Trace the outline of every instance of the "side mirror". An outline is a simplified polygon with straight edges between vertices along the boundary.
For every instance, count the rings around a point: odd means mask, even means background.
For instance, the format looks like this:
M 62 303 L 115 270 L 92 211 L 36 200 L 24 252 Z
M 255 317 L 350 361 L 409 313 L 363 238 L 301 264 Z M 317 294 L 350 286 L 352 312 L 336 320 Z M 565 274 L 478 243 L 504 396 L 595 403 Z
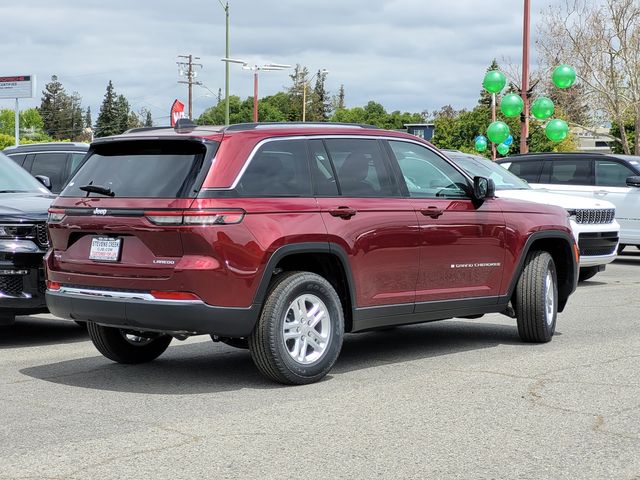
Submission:
M 631 176 L 626 178 L 626 185 L 632 187 L 640 187 L 640 176 Z
M 35 175 L 35 178 L 41 183 L 48 189 L 50 190 L 52 188 L 52 184 L 50 179 L 48 176 L 42 175 Z
M 476 176 L 474 177 L 473 194 L 475 199 L 481 201 L 487 198 L 491 198 L 495 196 L 495 184 L 493 180 L 484 177 Z

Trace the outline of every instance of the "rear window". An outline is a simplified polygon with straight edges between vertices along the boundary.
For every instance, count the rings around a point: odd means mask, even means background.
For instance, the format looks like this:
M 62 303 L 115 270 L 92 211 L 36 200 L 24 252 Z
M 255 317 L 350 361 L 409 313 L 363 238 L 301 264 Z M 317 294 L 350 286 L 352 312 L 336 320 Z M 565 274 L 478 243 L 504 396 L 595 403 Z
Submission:
M 140 198 L 191 198 L 196 196 L 206 175 L 213 156 L 219 144 L 215 142 L 202 143 L 194 141 L 153 140 L 155 141 L 129 141 L 98 145 L 93 148 L 88 158 L 60 195 L 64 197 L 83 197 L 88 194 L 79 188 L 88 185 L 100 186 L 109 188 L 115 197 Z M 96 192 L 89 196 L 100 196 Z

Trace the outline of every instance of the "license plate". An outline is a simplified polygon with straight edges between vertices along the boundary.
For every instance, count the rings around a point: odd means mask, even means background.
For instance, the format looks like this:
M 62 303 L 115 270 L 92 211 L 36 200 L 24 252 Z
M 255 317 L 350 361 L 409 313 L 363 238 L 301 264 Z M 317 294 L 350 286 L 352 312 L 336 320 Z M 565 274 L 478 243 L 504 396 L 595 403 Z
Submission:
M 91 260 L 107 262 L 118 262 L 120 258 L 121 244 L 121 238 L 116 238 L 94 237 L 92 240 L 89 258 Z

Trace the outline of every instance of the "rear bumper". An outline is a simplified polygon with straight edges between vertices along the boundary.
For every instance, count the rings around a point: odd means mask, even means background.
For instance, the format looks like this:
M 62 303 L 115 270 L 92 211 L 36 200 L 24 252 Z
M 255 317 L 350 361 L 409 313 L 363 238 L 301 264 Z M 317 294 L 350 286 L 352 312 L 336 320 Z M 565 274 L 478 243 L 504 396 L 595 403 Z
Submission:
M 260 311 L 259 304 L 246 308 L 220 307 L 208 305 L 200 301 L 173 301 L 138 298 L 124 298 L 116 295 L 123 292 L 110 292 L 100 296 L 93 293 L 69 292 L 46 290 L 46 300 L 50 311 L 56 316 L 75 320 L 93 322 L 105 326 L 144 331 L 155 331 L 180 334 L 212 334 L 224 337 L 244 337 L 250 334 L 257 320 Z

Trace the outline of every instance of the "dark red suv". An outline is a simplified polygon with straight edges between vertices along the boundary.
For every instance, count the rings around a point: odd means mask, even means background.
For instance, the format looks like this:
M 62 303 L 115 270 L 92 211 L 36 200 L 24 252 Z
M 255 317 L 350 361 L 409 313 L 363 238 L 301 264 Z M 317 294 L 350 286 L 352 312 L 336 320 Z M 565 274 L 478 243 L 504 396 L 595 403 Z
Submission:
M 578 254 L 564 209 L 495 197 L 490 179 L 469 177 L 431 145 L 411 135 L 355 125 L 327 124 L 249 124 L 226 127 L 197 127 L 181 122 L 176 130 L 168 128 L 141 129 L 93 142 L 84 165 L 51 206 L 49 223 L 53 247 L 46 256 L 48 308 L 58 316 L 87 322 L 91 339 L 102 354 L 119 363 L 151 361 L 165 351 L 171 341 L 202 333 L 234 346 L 248 348 L 259 370 L 277 382 L 299 384 L 317 381 L 331 369 L 341 349 L 344 333 L 457 317 L 476 317 L 496 311 L 515 317 L 523 341 L 546 342 L 554 335 L 557 312 L 562 311 L 576 284 Z

